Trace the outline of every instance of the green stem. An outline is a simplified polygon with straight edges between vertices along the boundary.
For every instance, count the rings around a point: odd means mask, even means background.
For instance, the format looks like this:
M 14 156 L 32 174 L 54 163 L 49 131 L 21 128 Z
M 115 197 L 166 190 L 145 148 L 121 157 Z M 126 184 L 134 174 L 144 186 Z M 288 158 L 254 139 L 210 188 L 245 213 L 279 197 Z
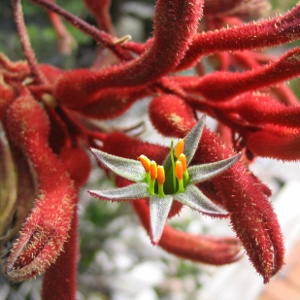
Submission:
M 174 140 L 171 140 L 170 155 L 172 166 L 172 174 L 173 188 L 174 192 L 176 189 L 176 182 L 175 171 L 175 167 L 174 150 Z

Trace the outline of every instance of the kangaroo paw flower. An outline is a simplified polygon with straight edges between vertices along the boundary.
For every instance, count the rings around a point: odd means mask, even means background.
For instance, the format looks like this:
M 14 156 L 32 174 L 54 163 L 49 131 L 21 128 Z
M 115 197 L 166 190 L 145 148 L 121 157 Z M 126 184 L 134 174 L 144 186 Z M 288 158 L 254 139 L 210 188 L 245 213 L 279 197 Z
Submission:
M 195 153 L 199 143 L 204 125 L 204 116 L 185 137 L 186 138 L 179 140 L 175 148 L 172 141 L 170 152 L 165 159 L 163 166 L 159 166 L 153 161 L 144 156 L 140 156 L 140 161 L 115 156 L 93 148 L 92 151 L 99 162 L 104 166 L 123 178 L 136 182 L 129 186 L 108 191 L 99 191 L 91 190 L 90 194 L 102 200 L 131 200 L 143 198 L 149 198 L 151 230 L 151 239 L 154 244 L 158 243 L 161 237 L 165 224 L 170 212 L 172 205 L 175 200 L 193 209 L 206 214 L 220 216 L 229 214 L 224 209 L 216 205 L 194 185 L 218 175 L 229 168 L 239 159 L 240 155 L 236 155 L 224 160 L 213 163 L 199 165 L 188 167 Z

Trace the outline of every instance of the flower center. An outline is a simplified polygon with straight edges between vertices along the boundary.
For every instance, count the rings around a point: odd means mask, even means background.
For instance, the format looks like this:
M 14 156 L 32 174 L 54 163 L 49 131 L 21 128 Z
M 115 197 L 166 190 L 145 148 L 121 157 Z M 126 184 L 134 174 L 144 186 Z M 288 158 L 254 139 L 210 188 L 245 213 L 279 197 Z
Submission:
M 149 187 L 149 193 L 153 195 L 157 195 L 162 197 L 167 194 L 171 194 L 184 192 L 189 179 L 189 174 L 188 174 L 186 157 L 184 153 L 184 140 L 181 138 L 174 148 L 172 140 L 170 150 L 171 167 L 166 168 L 165 166 L 159 165 L 154 161 L 150 161 L 145 155 L 141 155 L 139 159 L 142 164 L 144 168 L 146 173 L 145 180 Z

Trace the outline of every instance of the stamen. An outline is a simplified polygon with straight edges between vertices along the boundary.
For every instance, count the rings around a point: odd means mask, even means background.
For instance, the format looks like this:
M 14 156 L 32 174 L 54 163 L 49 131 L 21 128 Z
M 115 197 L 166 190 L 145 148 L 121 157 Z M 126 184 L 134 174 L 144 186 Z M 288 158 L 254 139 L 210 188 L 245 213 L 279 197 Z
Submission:
M 158 194 L 159 196 L 163 196 L 165 195 L 164 192 L 163 185 L 165 181 L 165 174 L 164 167 L 160 165 L 158 166 L 157 167 L 157 176 L 158 190 Z
M 184 181 L 186 185 L 189 179 L 189 175 L 187 169 L 187 162 L 185 154 L 181 153 L 178 159 L 182 164 L 183 168 Z
M 164 167 L 160 165 L 158 165 L 157 168 L 157 180 L 158 184 L 163 184 L 165 181 L 165 174 Z
M 181 153 L 178 158 L 178 160 L 182 163 L 183 169 L 183 171 L 184 173 L 187 169 L 187 162 L 185 154 Z
M 151 161 L 150 164 L 150 176 L 149 189 L 149 193 L 151 194 L 155 194 L 155 184 L 157 176 L 157 165 L 155 161 Z
M 176 177 L 179 180 L 183 179 L 183 167 L 182 162 L 178 160 L 179 161 L 176 161 L 175 171 Z
M 178 160 L 177 162 L 176 160 L 175 173 L 176 177 L 178 180 L 178 191 L 176 192 L 184 192 L 185 190 L 183 176 L 184 176 L 183 171 L 183 167 L 182 162 Z
M 155 180 L 157 177 L 157 166 L 156 162 L 152 160 L 150 163 L 150 176 L 151 180 Z
M 148 173 L 150 172 L 150 160 L 144 155 L 139 156 L 138 158 L 143 166 L 147 174 Z
M 179 158 L 180 154 L 182 154 L 184 150 L 184 140 L 182 139 L 180 139 L 176 145 L 175 148 L 175 157 L 178 158 Z

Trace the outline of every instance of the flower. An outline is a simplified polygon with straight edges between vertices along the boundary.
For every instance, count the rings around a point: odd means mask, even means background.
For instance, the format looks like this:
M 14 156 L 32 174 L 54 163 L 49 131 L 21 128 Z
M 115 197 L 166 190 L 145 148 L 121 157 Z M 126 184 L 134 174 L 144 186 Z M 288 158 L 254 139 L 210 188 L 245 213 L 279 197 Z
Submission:
M 101 200 L 110 200 L 114 201 L 129 200 L 144 198 L 149 198 L 151 237 L 152 244 L 157 244 L 161 237 L 165 224 L 170 212 L 173 202 L 177 201 L 193 209 L 208 215 L 223 216 L 228 215 L 227 211 L 215 204 L 198 189 L 196 184 L 212 178 L 218 175 L 232 166 L 239 159 L 240 154 L 235 155 L 226 159 L 215 162 L 187 167 L 191 162 L 198 146 L 201 137 L 205 122 L 205 116 L 201 119 L 186 136 L 185 138 L 179 140 L 174 148 L 172 140 L 170 151 L 164 161 L 163 166 L 157 165 L 155 161 L 150 161 L 145 155 L 141 155 L 138 160 L 124 158 L 109 154 L 97 149 L 92 149 L 92 151 L 98 161 L 104 166 L 120 176 L 127 179 L 136 182 L 128 186 L 104 191 L 92 190 L 88 192 Z

